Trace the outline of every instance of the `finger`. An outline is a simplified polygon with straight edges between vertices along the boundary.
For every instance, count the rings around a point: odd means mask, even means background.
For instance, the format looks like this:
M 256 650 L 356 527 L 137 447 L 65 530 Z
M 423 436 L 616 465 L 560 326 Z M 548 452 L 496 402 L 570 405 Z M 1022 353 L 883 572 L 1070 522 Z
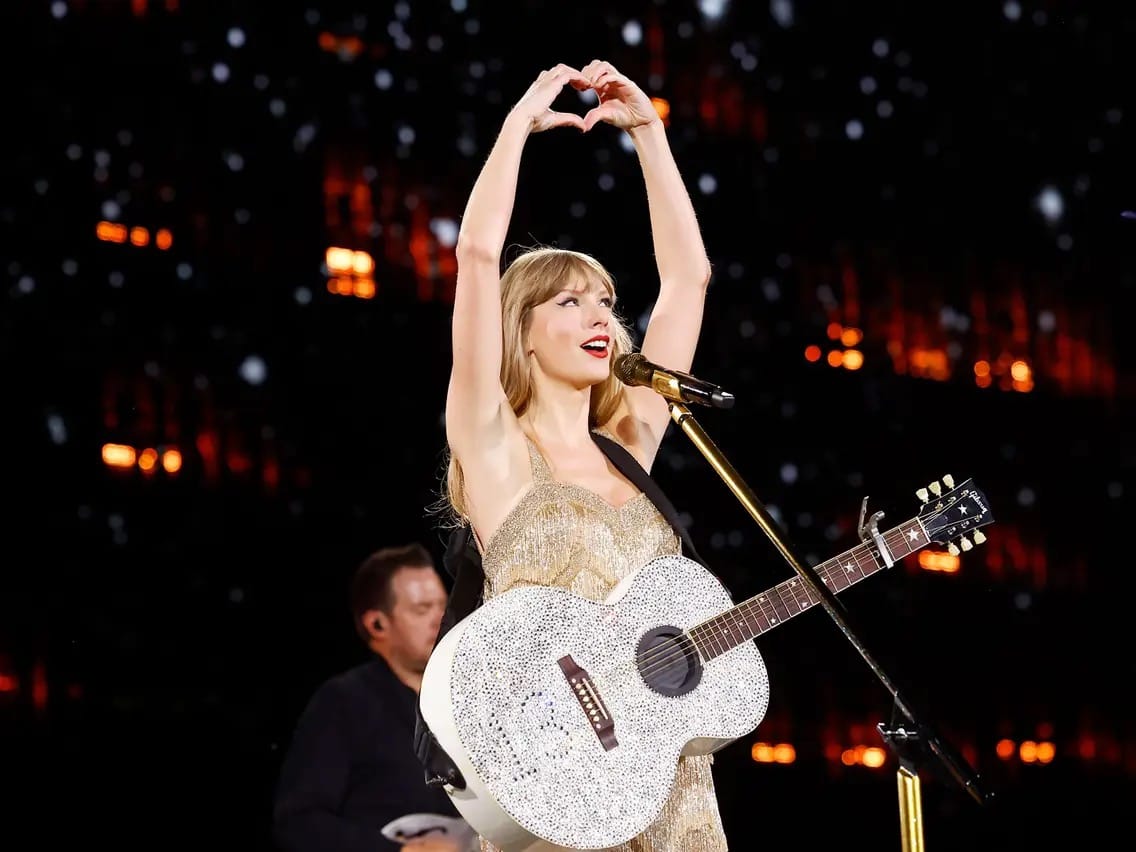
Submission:
M 569 66 L 564 63 L 559 63 L 548 70 L 549 75 L 558 75 L 567 72 L 578 74 L 580 73 L 579 69 Z
M 587 79 L 580 70 L 562 63 L 549 70 L 549 76 L 563 81 Z
M 606 72 L 614 72 L 614 68 L 609 62 L 597 59 L 594 59 L 589 65 L 587 75 L 594 82 L 597 76 Z
M 573 113 L 549 111 L 546 115 L 546 127 L 550 128 L 555 127 L 574 127 L 582 131 L 586 130 L 585 119 L 580 116 Z
M 586 77 L 581 74 L 569 77 L 564 81 L 571 85 L 576 91 L 586 91 L 592 88 L 591 82 Z
M 589 131 L 597 124 L 604 121 L 610 121 L 617 115 L 619 106 L 617 102 L 609 102 L 592 109 L 583 116 L 583 129 L 585 132 Z
M 568 83 L 578 90 L 583 90 L 591 86 L 590 80 L 578 70 L 565 65 L 562 65 L 557 67 L 551 75 L 551 79 L 558 85 L 562 87 Z
M 580 74 L 577 70 L 563 64 L 560 64 L 541 71 L 530 88 L 534 89 L 543 88 L 551 86 L 562 86 L 565 80 Z
M 627 83 L 626 79 L 616 72 L 612 68 L 608 67 L 600 70 L 592 80 L 593 87 L 599 90 L 612 83 L 620 84 Z

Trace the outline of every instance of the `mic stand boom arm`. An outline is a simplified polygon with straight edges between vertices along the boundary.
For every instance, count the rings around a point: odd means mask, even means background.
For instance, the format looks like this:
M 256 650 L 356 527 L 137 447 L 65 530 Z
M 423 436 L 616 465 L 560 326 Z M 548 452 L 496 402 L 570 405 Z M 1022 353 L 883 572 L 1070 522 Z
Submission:
M 927 723 L 921 720 L 845 620 L 835 596 L 813 571 L 796 556 L 766 509 L 683 404 L 668 400 L 672 419 L 687 435 L 820 602 L 841 631 L 862 657 L 893 698 L 895 707 L 914 727 L 914 733 L 925 747 L 937 756 L 953 779 L 980 804 L 986 804 L 989 794 L 980 790 L 976 773 L 938 737 Z M 905 851 L 922 849 L 921 820 L 910 808 L 920 805 L 917 789 L 913 792 L 910 785 L 918 779 L 912 767 L 912 756 L 917 752 L 906 750 L 900 752 L 900 808 L 903 821 L 901 828 Z M 873 540 L 881 551 L 878 555 L 890 566 L 891 557 L 876 535 Z M 880 726 L 888 746 L 896 747 L 894 732 L 886 731 Z M 913 735 L 900 728 L 901 740 Z M 908 832 L 918 832 L 918 836 L 909 837 Z

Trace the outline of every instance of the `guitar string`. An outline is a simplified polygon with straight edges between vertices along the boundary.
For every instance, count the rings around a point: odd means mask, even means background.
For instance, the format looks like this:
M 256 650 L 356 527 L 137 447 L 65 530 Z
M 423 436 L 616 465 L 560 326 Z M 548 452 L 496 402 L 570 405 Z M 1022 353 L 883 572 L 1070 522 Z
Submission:
M 631 668 L 637 669 L 642 677 L 647 678 L 679 666 L 685 669 L 692 650 L 700 660 L 702 648 L 713 654 L 707 661 L 739 646 L 755 636 L 734 644 L 715 653 L 711 643 L 722 640 L 705 625 L 721 617 L 722 613 L 692 627 L 677 637 L 607 671 L 598 674 L 592 678 L 601 689 L 608 678 L 626 673 Z M 810 591 L 805 591 L 810 606 L 801 606 L 796 593 L 791 593 L 799 608 L 791 611 L 782 597 L 779 584 L 771 590 L 776 592 L 787 615 L 783 619 L 777 612 L 776 606 L 769 598 L 769 593 L 763 593 L 739 604 L 735 609 L 745 612 L 747 618 L 758 612 L 768 620 L 775 616 L 766 630 L 774 623 L 780 623 L 814 606 Z M 854 558 L 861 573 L 845 589 L 883 569 L 871 542 L 865 542 L 823 563 L 818 568 L 828 565 L 837 566 L 847 558 Z M 923 519 L 916 518 L 881 534 L 890 551 L 907 538 L 905 528 L 910 529 L 910 524 Z M 865 556 L 871 561 L 872 571 L 866 575 L 860 559 Z M 824 568 L 825 577 L 832 568 Z M 926 532 L 920 525 L 920 532 Z
M 612 669 L 592 675 L 592 679 L 601 690 L 605 691 L 605 683 L 610 678 L 625 675 L 636 669 L 642 678 L 648 678 L 677 667 L 687 668 L 692 649 L 697 658 L 701 658 L 700 648 L 705 648 L 711 652 L 710 639 L 714 634 L 703 637 L 692 635 L 693 631 L 704 629 L 704 622 L 689 629 L 678 637 L 637 656 L 634 660 L 621 663 Z M 864 543 L 826 562 L 838 563 L 847 557 L 854 557 L 861 574 L 854 582 L 867 578 L 871 574 L 864 574 L 860 560 L 864 556 L 870 558 L 875 574 L 881 567 L 868 544 Z M 756 596 L 737 606 L 752 612 L 757 609 L 767 618 L 772 614 L 776 616 L 776 607 L 771 601 L 761 602 Z M 899 527 L 882 534 L 889 548 L 904 538 L 903 530 Z M 782 606 L 788 614 L 783 621 L 810 607 L 803 607 L 794 612 L 789 610 L 782 600 Z M 689 644 L 678 640 L 689 639 Z M 721 650 L 718 655 L 733 648 Z
M 704 622 L 682 633 L 683 638 L 689 638 L 692 642 L 684 643 L 674 640 L 657 647 L 647 654 L 637 656 L 634 662 L 626 662 L 593 678 L 600 690 L 605 691 L 605 684 L 613 675 L 626 674 L 628 669 L 637 668 L 641 676 L 646 678 L 678 666 L 685 668 L 689 665 L 686 661 L 695 651 L 696 659 L 700 659 L 699 646 L 699 637 L 690 634 L 701 628 L 708 622 Z M 869 543 L 865 542 L 841 555 L 825 562 L 821 567 L 830 563 L 837 565 L 843 561 L 846 555 L 855 557 L 857 566 L 861 571 L 861 576 L 852 581 L 845 589 L 879 571 L 882 567 Z M 906 540 L 905 524 L 881 534 L 890 551 L 894 549 L 895 544 Z M 749 610 L 759 609 L 767 618 L 771 612 L 776 616 L 776 608 L 772 603 L 766 604 L 757 600 L 760 594 L 738 605 Z M 870 574 L 864 574 L 860 559 L 865 554 L 872 560 L 873 570 Z M 780 623 L 813 606 L 810 597 L 810 607 L 801 607 L 795 611 L 790 610 L 781 602 L 787 613 L 786 619 L 778 616 Z M 746 639 L 720 651 L 708 659 L 713 659 L 744 643 Z M 712 652 L 708 637 L 702 637 L 702 646 Z M 651 660 L 647 668 L 640 668 L 643 660 Z M 830 569 L 825 569 L 826 576 Z
M 799 609 L 791 610 L 782 597 L 779 583 L 774 589 L 786 614 L 782 619 L 768 592 L 752 598 L 735 607 L 748 617 L 758 613 L 770 620 L 786 620 L 814 605 L 809 591 L 805 590 L 809 606 L 802 607 L 795 592 L 791 593 Z M 635 659 L 644 676 L 655 674 L 675 665 L 685 665 L 681 658 L 685 657 L 687 652 L 680 642 L 672 641 L 665 647 L 659 647 Z M 705 625 L 722 616 L 720 614 L 685 631 L 683 636 L 690 639 L 697 649 L 715 652 L 712 643 L 721 643 L 721 639 Z M 882 567 L 877 560 L 871 547 L 866 542 L 846 552 L 847 556 L 854 558 L 861 573 L 850 585 L 867 577 L 861 559 L 866 556 L 871 562 L 872 573 L 876 573 Z M 901 528 L 897 528 L 883 535 L 890 549 L 898 542 L 904 540 L 905 534 Z M 839 564 L 845 557 L 845 553 L 823 564 Z M 743 643 L 739 642 L 728 648 L 720 649 L 717 656 Z M 825 569 L 826 577 L 830 569 Z
M 734 641 L 734 628 L 727 628 L 729 639 L 725 640 L 703 623 L 694 626 L 677 637 L 636 658 L 636 666 L 644 678 L 655 676 L 675 667 L 687 667 L 692 645 L 700 658 L 706 653 L 707 661 L 740 645 L 755 636 L 747 636 L 739 641 Z M 770 593 L 763 593 L 764 601 L 756 598 L 744 602 L 736 608 L 748 623 L 757 616 L 764 617 L 770 625 L 783 622 L 814 605 L 808 592 L 809 606 L 802 606 L 795 593 L 791 596 L 798 606 L 795 610 L 781 598 L 781 607 L 785 615 L 780 615 Z M 861 562 L 864 555 L 871 559 L 871 554 L 867 552 L 853 556 L 861 573 L 850 585 L 868 577 Z M 730 647 L 717 649 L 713 646 L 729 640 Z M 879 563 L 873 559 L 872 567 L 878 570 Z M 781 591 L 771 593 L 781 597 Z
M 676 666 L 687 666 L 686 659 L 690 655 L 688 647 L 679 639 L 688 638 L 697 652 L 704 648 L 713 653 L 711 642 L 722 641 L 704 625 L 721 617 L 724 613 L 692 627 L 680 636 L 635 657 L 635 666 L 644 678 L 656 675 Z M 795 592 L 791 595 L 798 605 L 797 611 L 791 611 L 782 598 L 782 606 L 788 614 L 783 618 L 778 614 L 776 606 L 769 598 L 770 592 L 763 593 L 739 604 L 735 609 L 744 611 L 747 619 L 757 611 L 769 621 L 771 614 L 778 623 L 814 606 L 811 591 L 805 590 L 810 605 L 802 608 Z M 865 556 L 871 561 L 874 574 L 882 568 L 869 544 L 864 543 L 826 562 L 838 567 L 845 556 L 854 559 L 861 574 L 849 586 L 868 577 L 860 560 Z M 905 540 L 903 529 L 897 528 L 882 535 L 890 550 L 895 543 Z M 717 656 L 755 637 L 748 637 L 713 655 Z M 772 589 L 780 597 L 779 584 Z M 830 569 L 824 569 L 826 577 Z M 701 631 L 703 635 L 697 635 L 697 631 Z M 766 601 L 759 600 L 764 596 Z
M 686 667 L 685 658 L 690 655 L 688 647 L 675 638 L 647 653 L 636 657 L 636 665 L 644 678 L 680 665 Z M 770 602 L 768 593 L 753 597 L 734 608 L 744 610 L 747 618 L 757 610 L 768 619 L 771 614 L 775 617 L 770 623 L 777 623 L 806 610 L 815 605 L 811 598 L 811 592 L 806 589 L 806 598 L 809 602 L 809 606 L 801 606 L 796 592 L 792 592 L 793 600 L 797 602 L 798 609 L 793 611 L 781 600 L 782 606 L 788 615 L 781 617 L 777 612 L 776 605 Z M 681 636 L 690 639 L 696 651 L 704 648 L 713 653 L 711 642 L 721 642 L 717 635 L 709 632 L 708 623 L 720 618 L 720 614 L 685 631 Z M 882 568 L 869 543 L 865 542 L 845 553 L 854 558 L 862 575 L 851 582 L 850 586 L 869 576 L 863 573 L 863 567 L 860 563 L 861 556 L 866 555 L 872 560 L 874 574 Z M 891 551 L 898 541 L 903 543 L 908 536 L 903 528 L 906 524 L 880 534 Z M 719 650 L 714 657 L 733 649 L 753 636 L 739 642 L 734 642 L 730 647 Z M 838 566 L 845 554 L 824 562 L 821 567 L 830 563 Z M 766 598 L 769 603 L 761 601 L 762 596 Z M 695 631 L 701 631 L 703 635 L 699 636 Z M 773 588 L 778 591 L 781 584 Z M 777 596 L 781 598 L 781 592 L 777 591 Z M 825 569 L 826 577 L 830 569 Z M 732 629 L 729 636 L 732 642 Z

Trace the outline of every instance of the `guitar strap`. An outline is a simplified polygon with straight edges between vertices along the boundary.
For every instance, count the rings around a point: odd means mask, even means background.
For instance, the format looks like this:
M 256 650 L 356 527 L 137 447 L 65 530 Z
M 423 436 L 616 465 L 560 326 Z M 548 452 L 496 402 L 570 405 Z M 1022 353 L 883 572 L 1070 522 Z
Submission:
M 438 640 L 481 604 L 485 578 L 480 554 L 468 523 L 451 531 L 443 558 L 443 565 L 454 580 L 439 630 Z M 680 537 L 683 553 L 707 569 L 711 570 L 696 548 L 676 509 L 658 484 L 626 448 L 606 436 L 592 432 L 592 438 L 617 469 L 649 497 L 659 511 Z M 419 704 L 417 711 L 414 738 L 415 752 L 426 771 L 426 783 L 431 786 L 449 785 L 464 790 L 465 782 L 458 768 L 440 747 L 423 719 Z

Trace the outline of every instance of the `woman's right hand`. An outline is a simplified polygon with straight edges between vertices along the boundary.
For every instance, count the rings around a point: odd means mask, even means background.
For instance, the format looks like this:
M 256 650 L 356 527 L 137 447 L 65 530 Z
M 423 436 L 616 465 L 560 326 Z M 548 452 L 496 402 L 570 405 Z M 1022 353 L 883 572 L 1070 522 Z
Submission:
M 531 132 L 539 132 L 556 127 L 574 127 L 582 131 L 586 128 L 582 116 L 573 113 L 551 110 L 551 104 L 561 93 L 565 85 L 571 85 L 578 91 L 590 89 L 592 84 L 580 71 L 564 64 L 558 64 L 553 68 L 543 71 L 513 107 L 511 114 L 526 119 Z

